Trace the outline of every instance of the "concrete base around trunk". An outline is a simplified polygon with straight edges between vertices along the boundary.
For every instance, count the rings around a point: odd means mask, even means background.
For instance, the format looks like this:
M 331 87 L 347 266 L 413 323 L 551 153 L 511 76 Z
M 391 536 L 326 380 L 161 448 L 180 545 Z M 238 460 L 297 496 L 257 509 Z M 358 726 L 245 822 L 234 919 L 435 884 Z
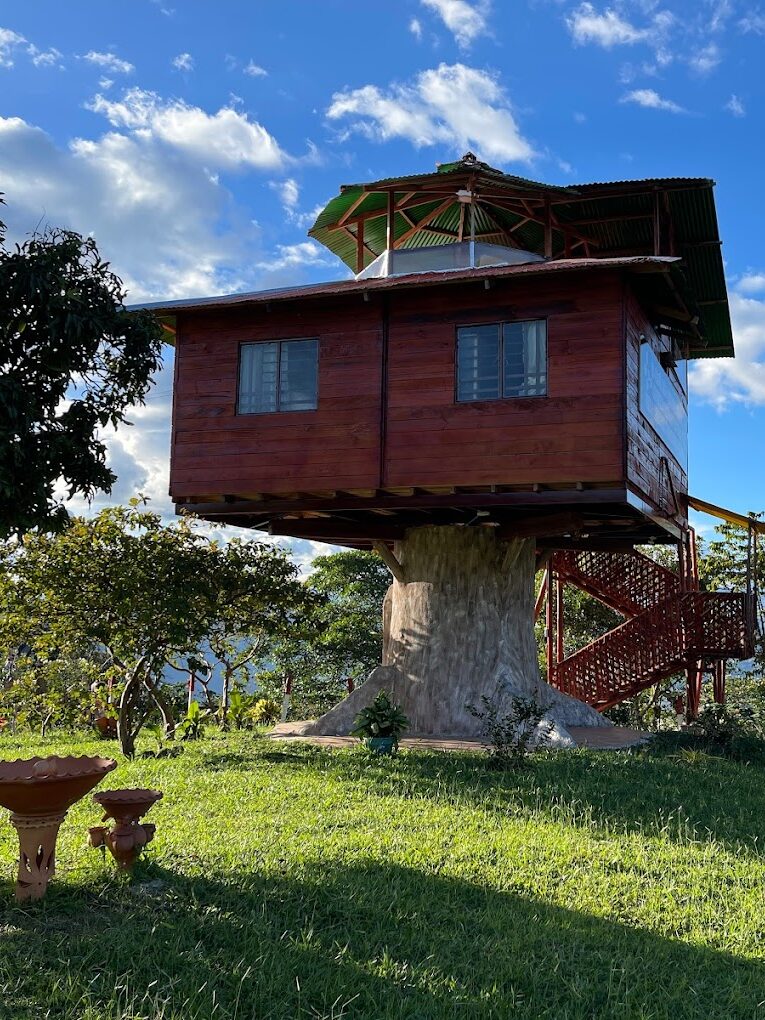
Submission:
M 617 726 L 601 727 L 572 727 L 566 728 L 575 747 L 597 750 L 618 750 L 640 745 L 651 739 L 651 733 Z M 297 721 L 277 725 L 269 734 L 270 739 L 282 741 L 299 741 L 327 747 L 349 747 L 358 745 L 359 741 L 355 738 L 347 736 L 320 736 L 310 734 L 311 721 Z M 400 739 L 401 748 L 434 750 L 479 752 L 486 749 L 481 742 L 448 735 L 440 736 L 423 736 L 411 735 Z M 560 744 L 552 747 L 559 750 Z

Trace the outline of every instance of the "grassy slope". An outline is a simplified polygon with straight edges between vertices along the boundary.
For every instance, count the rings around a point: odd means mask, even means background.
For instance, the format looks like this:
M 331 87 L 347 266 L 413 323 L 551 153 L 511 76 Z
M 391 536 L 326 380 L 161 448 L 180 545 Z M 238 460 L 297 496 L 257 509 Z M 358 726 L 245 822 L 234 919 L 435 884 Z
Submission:
M 0 1018 L 76 1020 L 235 1018 L 503 1018 L 765 1018 L 764 915 L 765 788 L 762 770 L 714 760 L 696 764 L 633 755 L 575 752 L 541 758 L 528 774 L 488 772 L 480 757 L 409 752 L 392 761 L 371 761 L 356 751 L 328 751 L 235 735 L 205 739 L 176 760 L 122 762 L 104 785 L 150 785 L 164 789 L 166 799 L 151 812 L 159 830 L 152 854 L 139 868 L 133 888 L 117 876 L 110 861 L 84 846 L 86 827 L 99 819 L 89 801 L 72 809 L 59 839 L 59 872 L 44 903 L 18 909 L 11 898 L 16 834 L 4 820 L 0 824 Z M 48 752 L 103 753 L 105 744 L 58 737 L 43 745 Z M 7 735 L 0 738 L 0 758 L 40 752 L 40 742 L 18 745 Z M 141 889 L 139 884 L 156 880 L 162 888 Z

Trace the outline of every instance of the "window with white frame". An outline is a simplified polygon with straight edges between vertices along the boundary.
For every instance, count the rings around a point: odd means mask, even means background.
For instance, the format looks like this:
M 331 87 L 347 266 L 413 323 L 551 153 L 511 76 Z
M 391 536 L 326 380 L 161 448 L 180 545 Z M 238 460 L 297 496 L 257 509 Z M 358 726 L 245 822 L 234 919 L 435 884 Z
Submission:
M 313 410 L 317 408 L 318 366 L 318 339 L 308 339 L 273 341 L 242 344 L 240 348 L 238 400 L 237 411 L 241 414 L 248 414 Z
M 547 332 L 545 319 L 485 324 L 457 328 L 457 401 L 476 401 L 518 397 L 546 396 L 547 390 Z

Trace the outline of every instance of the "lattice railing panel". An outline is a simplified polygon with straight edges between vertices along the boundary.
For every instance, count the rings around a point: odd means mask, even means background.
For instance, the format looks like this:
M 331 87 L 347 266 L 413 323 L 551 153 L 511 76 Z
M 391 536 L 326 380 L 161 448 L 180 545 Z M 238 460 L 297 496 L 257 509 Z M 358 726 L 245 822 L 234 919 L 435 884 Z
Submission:
M 751 655 L 751 598 L 741 594 L 690 592 L 672 597 L 632 618 L 553 667 L 550 681 L 561 690 L 600 709 L 609 707 L 684 668 L 688 661 L 715 658 L 745 658 Z
M 562 579 L 575 585 L 627 617 L 635 616 L 680 592 L 680 580 L 678 575 L 641 553 L 619 553 L 577 550 L 556 551 L 552 560 L 552 568 Z

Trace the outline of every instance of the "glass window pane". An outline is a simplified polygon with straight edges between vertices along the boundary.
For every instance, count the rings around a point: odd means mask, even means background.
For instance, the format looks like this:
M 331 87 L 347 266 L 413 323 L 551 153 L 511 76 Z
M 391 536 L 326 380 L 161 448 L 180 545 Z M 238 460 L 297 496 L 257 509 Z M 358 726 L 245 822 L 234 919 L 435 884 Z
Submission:
M 284 411 L 311 410 L 317 408 L 317 377 L 318 343 L 316 339 L 282 342 L 279 379 L 279 410 Z
M 546 321 L 542 320 L 508 323 L 503 326 L 503 396 L 508 397 L 543 396 L 547 391 Z
M 238 413 L 261 413 L 277 411 L 278 344 L 274 342 L 241 345 L 240 353 L 240 367 Z
M 457 400 L 464 401 L 495 399 L 500 396 L 500 377 L 499 362 L 500 330 L 499 324 L 486 325 L 458 328 L 457 341 Z

